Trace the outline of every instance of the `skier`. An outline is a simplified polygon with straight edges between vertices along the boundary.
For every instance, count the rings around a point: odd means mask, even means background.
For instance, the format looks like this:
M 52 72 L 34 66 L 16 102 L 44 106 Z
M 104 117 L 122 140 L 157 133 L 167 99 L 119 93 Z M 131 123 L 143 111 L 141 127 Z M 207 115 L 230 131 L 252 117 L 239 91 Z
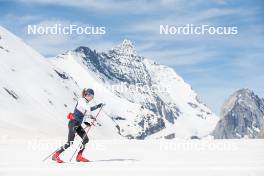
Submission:
M 89 102 L 93 99 L 94 95 L 94 93 L 93 89 L 87 88 L 89 89 L 84 89 L 82 92 L 82 97 L 78 100 L 73 113 L 68 114 L 69 121 L 68 126 L 69 131 L 68 136 L 68 140 L 66 144 L 65 144 L 53 154 L 52 159 L 53 160 L 59 163 L 63 162 L 64 161 L 60 159 L 59 155 L 70 146 L 73 142 L 75 137 L 75 133 L 77 133 L 82 139 L 82 146 L 79 151 L 77 155 L 76 160 L 78 162 L 89 162 L 89 160 L 83 157 L 82 154 L 85 148 L 85 145 L 88 143 L 89 139 L 84 129 L 81 125 L 83 121 L 84 116 L 88 113 L 91 115 L 91 111 L 93 111 L 97 109 L 97 108 L 101 108 L 104 104 L 101 103 L 92 107 L 89 106 Z M 84 124 L 88 127 L 92 125 L 90 123 L 85 121 Z

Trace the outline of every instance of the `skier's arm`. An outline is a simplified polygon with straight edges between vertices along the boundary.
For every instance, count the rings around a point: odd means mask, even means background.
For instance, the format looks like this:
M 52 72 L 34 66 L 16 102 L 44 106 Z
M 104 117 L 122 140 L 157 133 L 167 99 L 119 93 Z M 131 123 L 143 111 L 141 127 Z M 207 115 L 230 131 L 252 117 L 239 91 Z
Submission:
M 102 103 L 99 104 L 94 106 L 89 109 L 92 111 L 93 111 L 97 109 L 102 107 L 104 104 Z
M 102 103 L 99 104 L 92 107 L 88 107 L 87 105 L 86 110 L 86 114 L 85 115 L 84 124 L 88 126 L 95 125 L 92 123 L 90 123 L 86 120 L 89 118 L 95 120 L 96 120 L 92 115 L 91 111 L 93 111 L 105 105 Z

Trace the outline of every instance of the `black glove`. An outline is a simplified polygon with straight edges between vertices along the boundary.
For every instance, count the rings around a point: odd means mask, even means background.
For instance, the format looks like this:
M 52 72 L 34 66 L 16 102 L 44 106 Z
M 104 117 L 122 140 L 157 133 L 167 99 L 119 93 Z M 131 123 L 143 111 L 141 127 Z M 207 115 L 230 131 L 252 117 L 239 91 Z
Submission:
M 92 125 L 88 122 L 84 122 L 84 123 L 86 126 L 90 126 Z
M 97 105 L 96 105 L 92 107 L 91 106 L 91 111 L 93 111 L 99 108 L 100 108 L 106 104 L 101 103 Z
M 96 106 L 99 108 L 100 108 L 105 105 L 102 103 L 101 103 Z

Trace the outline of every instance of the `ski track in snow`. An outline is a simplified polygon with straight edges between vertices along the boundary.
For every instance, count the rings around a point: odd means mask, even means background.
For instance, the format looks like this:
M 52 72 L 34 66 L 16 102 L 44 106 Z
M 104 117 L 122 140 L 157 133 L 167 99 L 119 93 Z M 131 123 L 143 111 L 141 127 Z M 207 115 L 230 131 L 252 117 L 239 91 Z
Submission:
M 0 142 L 1 147 L 0 150 L 0 176 L 15 175 L 48 175 L 63 174 L 64 176 L 71 175 L 135 175 L 173 175 L 177 174 L 188 175 L 228 175 L 232 176 L 237 175 L 241 176 L 246 175 L 257 175 L 262 176 L 264 173 L 264 140 L 147 140 L 143 141 L 115 140 L 91 140 L 86 149 L 84 155 L 93 162 L 86 163 L 79 163 L 75 162 L 59 164 L 51 161 L 50 157 L 46 162 L 41 161 L 57 147 L 35 149 L 31 144 L 35 140 L 15 140 L 7 139 Z M 74 150 L 74 145 L 71 148 L 61 155 L 61 158 L 67 162 Z M 178 146 L 186 146 L 184 148 Z

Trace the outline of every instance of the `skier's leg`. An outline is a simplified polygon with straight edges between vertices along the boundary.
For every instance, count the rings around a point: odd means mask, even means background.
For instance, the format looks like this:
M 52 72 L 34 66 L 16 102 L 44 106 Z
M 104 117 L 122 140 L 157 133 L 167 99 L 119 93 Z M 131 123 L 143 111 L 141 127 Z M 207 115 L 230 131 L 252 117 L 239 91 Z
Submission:
M 64 161 L 60 159 L 59 155 L 66 149 L 71 145 L 75 137 L 76 130 L 78 126 L 78 125 L 74 120 L 70 120 L 68 124 L 69 131 L 68 136 L 68 140 L 66 144 L 64 145 L 58 150 L 53 154 L 52 159 L 53 160 L 59 163 L 61 163 Z
M 82 145 L 79 152 L 78 153 L 76 159 L 77 162 L 89 162 L 89 160 L 83 157 L 82 154 L 85 148 L 86 143 L 88 143 L 89 139 L 86 132 L 85 131 L 81 126 L 79 126 L 76 131 L 79 136 L 83 139 L 82 141 Z
M 78 124 L 73 120 L 70 120 L 68 124 L 68 128 L 69 130 L 68 135 L 68 139 L 67 141 L 57 152 L 61 153 L 65 150 L 70 147 L 70 146 L 73 142 L 75 137 L 76 129 L 78 128 Z
M 82 146 L 79 152 L 80 153 L 82 153 L 84 150 L 85 149 L 85 145 L 89 142 L 89 138 L 88 138 L 87 134 L 83 128 L 84 127 L 79 126 L 76 130 L 77 134 L 82 138 Z

